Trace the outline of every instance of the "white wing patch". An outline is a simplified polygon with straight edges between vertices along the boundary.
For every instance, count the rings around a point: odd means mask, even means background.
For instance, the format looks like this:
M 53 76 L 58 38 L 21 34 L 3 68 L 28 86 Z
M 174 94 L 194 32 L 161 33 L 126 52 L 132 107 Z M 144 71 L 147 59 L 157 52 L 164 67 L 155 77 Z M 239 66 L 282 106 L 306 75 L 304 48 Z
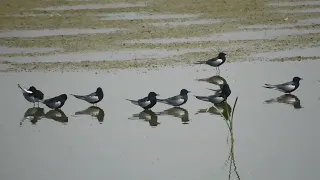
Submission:
M 61 101 L 56 101 L 58 102 L 54 102 L 54 106 L 57 107 L 59 107 L 61 105 Z
M 171 101 L 172 104 L 175 105 L 179 105 L 183 103 L 184 101 L 184 99 L 180 98 L 179 99 Z
M 291 91 L 291 90 L 295 89 L 296 86 L 293 84 L 288 84 L 290 85 L 285 85 L 283 88 L 283 90 L 287 91 Z
M 141 102 L 141 106 L 144 107 L 145 107 L 151 104 L 151 101 L 149 100 L 147 101 Z
M 217 66 L 221 64 L 223 61 L 222 59 L 218 59 L 214 61 L 213 60 L 212 65 L 213 65 Z
M 95 102 L 99 100 L 98 96 L 89 96 L 88 99 L 89 102 Z

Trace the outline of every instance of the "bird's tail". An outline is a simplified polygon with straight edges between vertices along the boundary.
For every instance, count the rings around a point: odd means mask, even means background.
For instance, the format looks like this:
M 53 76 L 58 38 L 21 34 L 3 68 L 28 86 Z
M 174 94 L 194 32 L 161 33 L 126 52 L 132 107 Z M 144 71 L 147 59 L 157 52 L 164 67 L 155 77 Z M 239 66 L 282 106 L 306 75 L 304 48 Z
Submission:
M 168 104 L 168 102 L 164 99 L 157 99 L 157 101 L 161 103 Z
M 274 85 L 269 84 L 265 84 L 263 87 L 271 89 L 276 88 L 276 86 Z
M 195 79 L 198 81 L 208 81 L 208 78 L 201 78 L 199 79 Z
M 83 100 L 84 98 L 84 96 L 79 95 L 69 94 L 75 97 L 76 98 Z
M 193 64 L 206 64 L 206 61 L 198 61 Z
M 209 98 L 206 96 L 194 96 L 198 99 L 204 101 L 209 101 Z
M 138 105 L 138 101 L 135 100 L 125 99 L 131 102 L 133 104 Z
M 209 90 L 216 92 L 220 91 L 222 89 L 216 89 L 206 88 Z
M 277 99 L 273 98 L 269 100 L 267 100 L 264 102 L 268 104 L 277 102 Z

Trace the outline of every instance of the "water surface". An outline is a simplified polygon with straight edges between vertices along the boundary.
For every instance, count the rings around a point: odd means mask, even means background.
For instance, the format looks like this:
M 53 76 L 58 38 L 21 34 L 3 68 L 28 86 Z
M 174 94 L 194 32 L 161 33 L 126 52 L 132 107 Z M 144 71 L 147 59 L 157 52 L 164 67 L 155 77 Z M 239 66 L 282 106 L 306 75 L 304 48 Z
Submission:
M 76 72 L 63 72 L 0 73 L 1 91 L 0 150 L 0 159 L 4 162 L 0 166 L 1 179 L 10 180 L 22 179 L 29 180 L 37 180 L 76 179 L 80 180 L 95 179 L 135 180 L 148 179 L 162 180 L 167 179 L 203 180 L 216 179 L 228 179 L 230 159 L 228 160 L 230 148 L 229 132 L 225 121 L 211 110 L 206 113 L 197 113 L 202 110 L 211 108 L 212 104 L 197 100 L 191 95 L 208 95 L 213 92 L 206 88 L 217 88 L 217 85 L 197 81 L 197 79 L 213 77 L 217 74 L 213 68 L 203 65 L 194 65 L 154 70 L 137 69 L 106 72 L 102 71 Z M 237 172 L 241 179 L 252 180 L 288 179 L 292 180 L 317 179 L 319 170 L 318 165 L 320 158 L 316 153 L 320 148 L 318 128 L 320 124 L 318 116 L 320 94 L 319 71 L 320 61 L 301 61 L 299 62 L 260 62 L 228 63 L 221 67 L 221 75 L 229 84 L 233 92 L 227 101 L 231 108 L 236 97 L 239 97 L 233 126 L 234 140 L 234 156 Z M 61 111 L 51 111 L 42 105 L 40 109 L 32 109 L 32 104 L 26 102 L 17 87 L 17 83 L 26 86 L 34 85 L 43 91 L 47 98 L 63 93 L 85 94 L 94 91 L 97 86 L 101 86 L 105 93 L 105 97 L 98 107 L 104 111 L 103 121 L 95 116 L 75 113 L 81 111 L 85 111 L 92 106 L 70 96 Z M 133 99 L 144 97 L 149 91 L 155 91 L 163 97 L 167 97 L 177 94 L 182 87 L 192 91 L 188 102 L 181 107 L 187 111 L 189 121 L 185 122 L 180 118 L 168 114 L 170 106 L 158 103 L 150 112 L 142 112 L 142 109 L 125 100 L 126 98 Z M 302 108 L 294 108 L 291 104 L 277 103 L 265 103 L 265 101 L 284 95 L 279 92 L 262 88 L 263 83 L 278 83 L 288 81 L 295 75 L 302 76 L 301 87 L 293 93 L 300 101 Z M 238 179 L 231 165 L 231 179 Z M 130 119 L 137 113 L 139 118 Z M 99 114 L 100 110 L 95 109 L 95 114 Z M 183 115 L 184 111 L 177 113 Z

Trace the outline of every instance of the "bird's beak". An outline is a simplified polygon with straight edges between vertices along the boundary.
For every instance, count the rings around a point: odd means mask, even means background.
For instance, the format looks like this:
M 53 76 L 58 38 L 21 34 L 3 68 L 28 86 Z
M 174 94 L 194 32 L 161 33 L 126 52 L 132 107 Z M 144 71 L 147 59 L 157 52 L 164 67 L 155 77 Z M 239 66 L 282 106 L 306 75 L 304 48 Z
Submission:
M 188 91 L 188 93 L 191 93 L 191 91 Z
M 156 94 L 156 96 L 159 96 L 159 94 Z

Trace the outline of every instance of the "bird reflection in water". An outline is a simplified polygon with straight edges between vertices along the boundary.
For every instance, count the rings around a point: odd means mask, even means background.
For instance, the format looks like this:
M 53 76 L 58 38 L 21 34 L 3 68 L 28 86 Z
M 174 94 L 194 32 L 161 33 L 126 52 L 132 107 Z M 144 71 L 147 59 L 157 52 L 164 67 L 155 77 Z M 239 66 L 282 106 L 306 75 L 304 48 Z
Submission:
M 105 116 L 104 110 L 96 106 L 91 106 L 86 109 L 81 111 L 76 112 L 75 115 L 87 115 L 91 116 L 95 118 L 97 118 L 97 119 L 101 125 L 104 120 L 104 116 Z
M 54 109 L 49 111 L 45 114 L 45 118 L 54 120 L 55 121 L 65 124 L 69 123 L 68 122 L 68 118 L 65 114 L 61 109 Z
M 223 77 L 219 75 L 217 75 L 207 78 L 205 78 L 197 79 L 197 81 L 207 82 L 208 83 L 220 86 L 220 85 L 227 84 L 227 81 Z
M 141 120 L 148 121 L 150 126 L 153 127 L 159 126 L 157 125 L 161 123 L 158 122 L 158 116 L 151 110 L 145 110 L 143 111 L 138 114 L 133 114 L 132 117 L 128 118 L 131 120 Z
M 232 111 L 231 107 L 226 101 L 221 103 L 220 103 L 210 107 L 211 108 L 203 109 L 199 109 L 196 114 L 205 113 L 209 113 L 213 115 L 219 115 L 226 119 L 229 119 L 231 111 Z
M 33 107 L 28 109 L 27 109 L 24 115 L 24 116 L 20 122 L 20 127 L 21 127 L 24 121 L 27 120 L 28 120 L 34 125 L 40 120 L 42 119 L 40 118 L 43 118 L 45 114 L 44 113 L 44 108 L 37 107 Z
M 182 124 L 189 124 L 190 119 L 189 118 L 189 114 L 187 110 L 183 108 L 179 107 L 172 107 L 174 108 L 170 108 L 161 112 L 157 113 L 157 115 L 167 115 L 175 117 L 180 118 L 182 122 Z
M 300 99 L 296 96 L 292 94 L 286 94 L 279 96 L 280 97 L 270 99 L 265 101 L 265 103 L 269 104 L 276 103 L 281 103 L 293 106 L 296 110 L 297 109 L 303 108 L 302 107 L 300 103 Z

